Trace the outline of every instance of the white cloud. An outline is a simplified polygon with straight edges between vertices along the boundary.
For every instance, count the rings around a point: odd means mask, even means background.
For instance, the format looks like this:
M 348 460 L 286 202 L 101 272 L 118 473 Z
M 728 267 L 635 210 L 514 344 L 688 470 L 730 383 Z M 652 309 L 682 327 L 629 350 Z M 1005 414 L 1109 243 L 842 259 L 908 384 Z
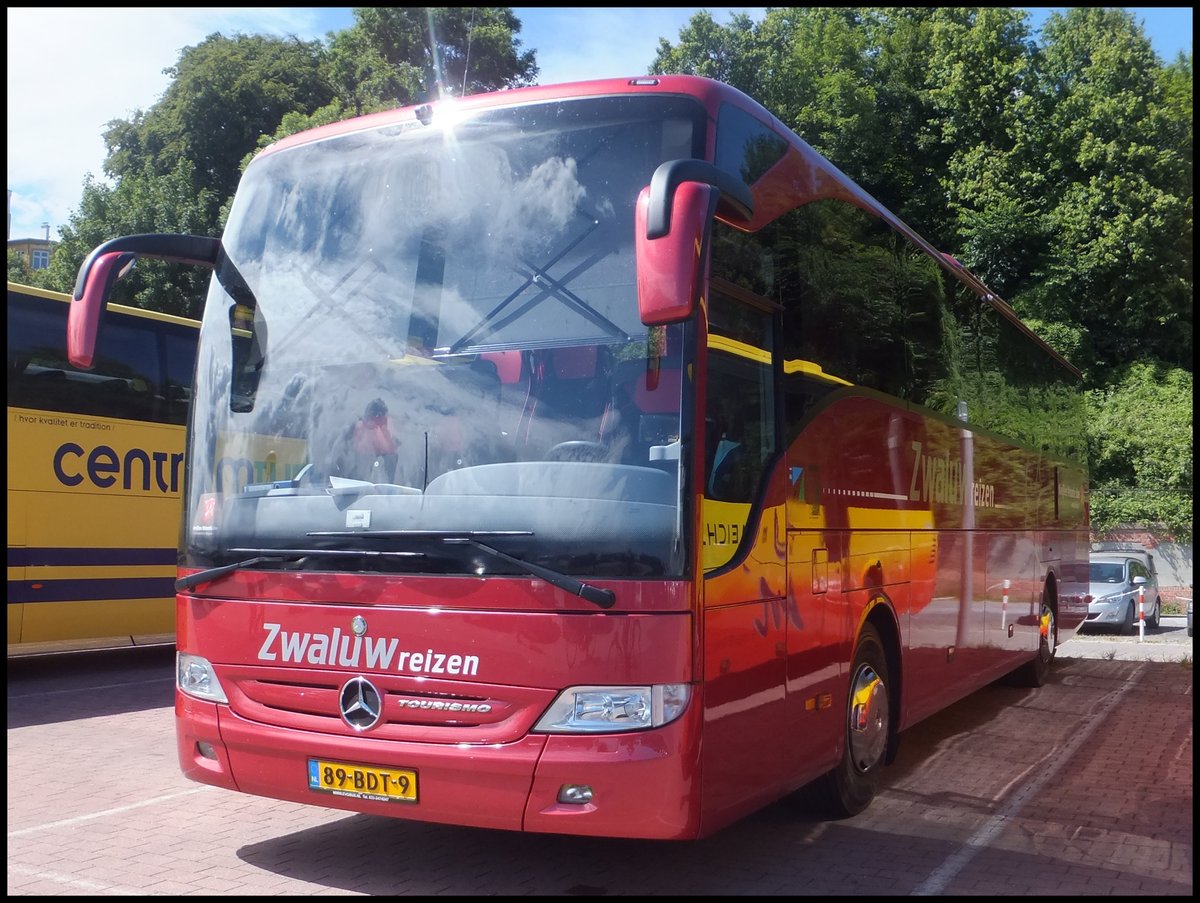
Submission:
M 317 9 L 188 8 L 168 9 L 96 8 L 8 8 L 7 12 L 8 76 L 8 187 L 11 191 L 9 238 L 42 237 L 42 222 L 49 222 L 51 239 L 78 205 L 86 172 L 102 179 L 105 150 L 102 135 L 106 123 L 151 107 L 171 81 L 162 71 L 176 64 L 182 48 L 200 43 L 210 33 L 294 33 L 303 38 L 324 37 L 316 31 Z

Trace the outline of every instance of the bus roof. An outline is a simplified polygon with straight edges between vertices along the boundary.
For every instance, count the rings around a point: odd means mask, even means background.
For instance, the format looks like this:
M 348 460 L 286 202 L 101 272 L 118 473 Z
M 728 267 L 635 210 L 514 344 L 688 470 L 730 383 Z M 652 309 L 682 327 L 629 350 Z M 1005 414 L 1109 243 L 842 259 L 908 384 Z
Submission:
M 652 93 L 676 93 L 697 98 L 715 122 L 722 103 L 730 103 L 758 118 L 788 142 L 791 150 L 750 187 L 754 200 L 754 217 L 749 223 L 729 223 L 735 228 L 754 233 L 796 205 L 797 187 L 805 193 L 800 203 L 837 198 L 885 221 L 938 263 L 941 267 L 1011 323 L 1078 379 L 1082 372 L 1020 320 L 1014 309 L 950 254 L 940 251 L 883 205 L 756 100 L 735 87 L 710 78 L 690 75 L 664 75 L 627 77 L 517 88 L 438 100 L 370 114 L 325 125 L 284 138 L 261 151 L 259 158 L 281 150 L 347 133 L 417 120 L 427 124 L 457 110 L 462 113 L 560 99 Z
M 199 327 L 199 321 L 162 312 L 120 304 L 113 302 L 108 302 L 107 307 L 109 311 L 195 328 Z M 35 296 L 71 304 L 72 299 L 69 294 L 8 281 L 8 291 Z

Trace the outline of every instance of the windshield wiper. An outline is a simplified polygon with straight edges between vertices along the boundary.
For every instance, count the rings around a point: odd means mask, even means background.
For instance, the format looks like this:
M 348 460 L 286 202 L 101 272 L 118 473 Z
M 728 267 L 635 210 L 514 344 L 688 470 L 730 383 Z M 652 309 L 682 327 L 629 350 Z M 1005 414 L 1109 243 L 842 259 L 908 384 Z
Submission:
M 615 594 L 610 590 L 593 586 L 566 575 L 507 554 L 483 543 L 469 536 L 454 538 L 446 538 L 446 543 L 460 543 L 469 544 L 503 560 L 526 570 L 562 590 L 592 603 L 603 609 L 611 608 L 615 603 Z
M 615 594 L 610 590 L 592 586 L 560 572 L 529 562 L 496 549 L 480 541 L 480 537 L 532 536 L 532 531 L 448 531 L 401 530 L 371 532 L 349 531 L 313 532 L 305 535 L 316 537 L 337 537 L 429 539 L 449 544 L 467 544 L 514 565 L 564 591 L 581 598 L 605 609 L 611 608 L 615 603 Z M 346 554 L 361 554 L 356 552 Z
M 177 592 L 181 592 L 195 587 L 201 584 L 211 582 L 237 570 L 253 566 L 257 564 L 269 561 L 282 562 L 295 560 L 302 561 L 304 554 L 261 554 L 253 557 L 230 564 L 206 569 L 176 580 L 174 585 Z
M 201 584 L 211 582 L 237 570 L 268 562 L 282 563 L 286 562 L 301 563 L 311 557 L 352 557 L 356 558 L 369 557 L 420 557 L 425 553 L 409 551 L 335 550 L 321 549 L 299 550 L 270 550 L 232 549 L 228 551 L 254 556 L 226 565 L 206 569 L 175 580 L 175 590 L 179 592 L 196 587 Z

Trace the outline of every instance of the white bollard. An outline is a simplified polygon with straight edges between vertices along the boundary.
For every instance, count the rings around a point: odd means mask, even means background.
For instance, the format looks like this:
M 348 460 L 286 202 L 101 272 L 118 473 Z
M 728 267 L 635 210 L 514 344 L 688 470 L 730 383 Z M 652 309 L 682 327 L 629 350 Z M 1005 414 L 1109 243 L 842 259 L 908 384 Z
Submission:
M 1144 599 L 1145 593 L 1144 586 L 1139 586 L 1138 619 L 1139 643 L 1144 641 L 1145 627 L 1144 604 Z
M 1010 580 L 1006 578 L 1003 582 L 1002 609 L 1002 630 L 1006 628 L 1007 614 L 1007 610 L 1009 595 L 1008 591 L 1010 587 Z

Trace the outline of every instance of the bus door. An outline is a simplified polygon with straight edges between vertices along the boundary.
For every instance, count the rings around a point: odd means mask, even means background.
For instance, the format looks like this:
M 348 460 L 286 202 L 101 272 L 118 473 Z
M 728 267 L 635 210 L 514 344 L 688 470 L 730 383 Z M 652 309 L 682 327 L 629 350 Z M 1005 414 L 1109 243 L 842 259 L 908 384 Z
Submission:
M 710 333 L 707 337 L 702 438 L 704 453 L 700 492 L 700 544 L 703 573 L 705 704 L 703 790 L 706 811 L 717 813 L 745 807 L 779 793 L 791 764 L 785 693 L 789 623 L 786 593 L 782 496 L 772 490 L 768 466 L 778 472 L 776 382 L 771 357 L 773 318 L 771 313 L 734 300 L 732 286 L 728 292 L 713 290 L 709 311 Z
M 824 455 L 835 444 L 834 437 L 820 433 L 829 426 L 829 420 L 812 420 L 814 404 L 837 385 L 819 375 L 820 367 L 785 367 L 783 386 L 784 412 L 787 556 L 787 600 L 789 616 L 787 679 L 787 720 L 791 727 L 789 741 L 794 767 L 811 776 L 833 766 L 837 739 L 843 723 L 841 694 L 845 686 L 846 646 L 850 625 L 842 578 L 847 532 L 829 523 L 828 499 L 823 496 L 831 463 Z

